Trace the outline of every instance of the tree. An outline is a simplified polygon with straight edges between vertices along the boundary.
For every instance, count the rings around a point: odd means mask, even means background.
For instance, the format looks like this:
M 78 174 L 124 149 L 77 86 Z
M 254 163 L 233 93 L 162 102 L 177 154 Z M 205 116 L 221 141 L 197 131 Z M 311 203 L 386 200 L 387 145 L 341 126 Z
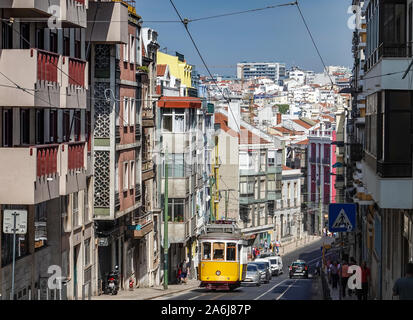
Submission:
M 278 109 L 279 113 L 283 114 L 287 114 L 289 110 L 289 105 L 287 104 L 281 104 L 276 106 L 278 106 Z

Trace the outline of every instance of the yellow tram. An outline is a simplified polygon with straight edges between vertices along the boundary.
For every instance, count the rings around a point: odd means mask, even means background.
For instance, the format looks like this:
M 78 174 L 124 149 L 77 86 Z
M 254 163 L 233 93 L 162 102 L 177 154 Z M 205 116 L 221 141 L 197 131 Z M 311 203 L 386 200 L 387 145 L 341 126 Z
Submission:
M 199 237 L 199 242 L 200 246 L 198 251 L 199 257 L 198 278 L 201 282 L 201 287 L 205 287 L 214 290 L 232 290 L 240 286 L 241 282 L 245 279 L 247 262 L 247 241 L 243 238 L 241 234 L 232 229 L 232 232 L 228 232 L 228 228 L 226 228 L 227 233 L 216 229 Z

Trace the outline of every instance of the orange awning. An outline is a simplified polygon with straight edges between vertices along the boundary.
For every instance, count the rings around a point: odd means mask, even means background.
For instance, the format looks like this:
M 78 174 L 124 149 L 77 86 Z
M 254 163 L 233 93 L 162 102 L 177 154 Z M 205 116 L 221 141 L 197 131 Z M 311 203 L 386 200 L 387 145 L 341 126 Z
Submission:
M 158 102 L 158 107 L 165 108 L 201 108 L 202 104 L 201 99 L 196 97 L 161 97 L 159 101 Z

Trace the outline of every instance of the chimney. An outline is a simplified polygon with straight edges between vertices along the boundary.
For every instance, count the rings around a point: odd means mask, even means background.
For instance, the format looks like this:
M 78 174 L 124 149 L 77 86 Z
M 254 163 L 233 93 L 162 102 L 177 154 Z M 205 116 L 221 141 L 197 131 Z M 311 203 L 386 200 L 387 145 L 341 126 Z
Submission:
M 282 117 L 281 113 L 278 113 L 276 114 L 277 118 L 277 122 L 276 123 L 277 125 L 282 123 Z

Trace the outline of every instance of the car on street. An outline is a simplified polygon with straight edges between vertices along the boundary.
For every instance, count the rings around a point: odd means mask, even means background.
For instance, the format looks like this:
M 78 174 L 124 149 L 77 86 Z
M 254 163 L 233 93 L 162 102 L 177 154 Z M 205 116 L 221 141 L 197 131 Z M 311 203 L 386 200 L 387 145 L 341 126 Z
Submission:
M 269 283 L 270 280 L 272 276 L 271 277 L 271 272 L 270 268 L 269 263 L 268 261 L 260 261 L 254 260 L 251 264 L 257 265 L 261 275 L 261 281 L 263 281 L 265 283 Z
M 295 276 L 300 276 L 306 278 L 308 278 L 309 270 L 309 268 L 307 264 L 304 260 L 295 260 L 289 268 L 289 277 L 290 279 L 294 277 Z
M 271 256 L 267 258 L 270 261 L 271 265 L 272 275 L 277 275 L 277 276 L 282 273 L 283 273 L 283 267 L 282 258 L 279 256 Z
M 243 280 L 241 284 L 244 286 L 254 285 L 259 286 L 260 286 L 262 282 L 261 277 L 261 273 L 259 270 L 258 266 L 253 264 L 247 264 L 247 270 L 245 279 Z

